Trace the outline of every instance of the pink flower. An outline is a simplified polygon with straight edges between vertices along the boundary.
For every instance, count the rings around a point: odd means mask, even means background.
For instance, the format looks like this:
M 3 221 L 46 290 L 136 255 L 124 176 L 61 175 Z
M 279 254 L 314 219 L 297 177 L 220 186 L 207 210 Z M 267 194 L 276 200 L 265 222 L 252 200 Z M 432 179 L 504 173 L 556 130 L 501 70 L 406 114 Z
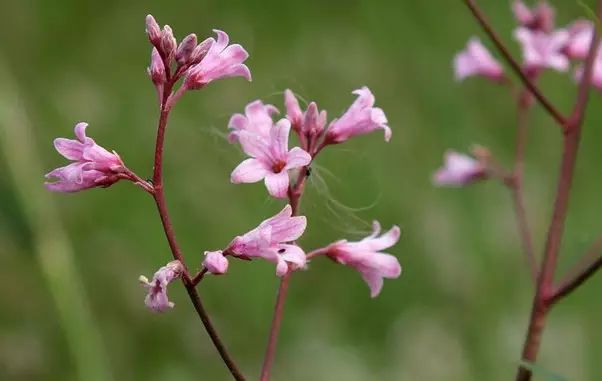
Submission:
M 228 269 L 228 261 L 221 250 L 216 251 L 208 251 L 204 252 L 205 258 L 203 262 L 203 266 L 211 273 L 217 275 L 226 273 Z
M 515 32 L 515 38 L 521 43 L 523 52 L 524 64 L 527 71 L 534 72 L 542 69 L 549 68 L 563 72 L 568 70 L 569 66 L 569 61 L 566 55 L 562 54 L 564 49 L 569 40 L 569 33 L 565 30 L 559 30 L 549 34 L 539 31 L 534 31 L 524 28 L 518 28 Z
M 571 59 L 585 59 L 589 51 L 593 35 L 594 26 L 590 21 L 584 20 L 578 20 L 571 24 L 568 29 L 569 36 L 569 40 L 565 47 L 565 52 Z
M 486 48 L 481 43 L 477 37 L 473 37 L 469 41 L 466 48 L 455 56 L 453 64 L 455 73 L 456 80 L 462 80 L 470 76 L 482 76 L 495 81 L 499 81 L 504 78 L 503 67 L 492 56 Z
M 598 90 L 602 91 L 602 50 L 599 50 L 593 65 L 592 80 L 592 86 Z M 580 82 L 582 78 L 584 70 L 583 66 L 579 66 L 575 71 L 575 81 Z
M 263 179 L 270 195 L 277 198 L 285 198 L 289 187 L 289 179 L 288 170 L 307 166 L 311 161 L 311 156 L 301 148 L 295 147 L 289 151 L 288 146 L 290 127 L 290 121 L 283 119 L 271 127 L 269 137 L 265 137 L 245 130 L 239 131 L 238 138 L 244 152 L 249 155 L 250 159 L 245 160 L 234 169 L 231 175 L 231 182 L 236 184 L 241 183 L 254 183 Z
M 248 54 L 244 48 L 238 44 L 228 45 L 229 41 L 228 35 L 224 32 L 220 30 L 213 30 L 217 35 L 217 42 L 213 43 L 204 57 L 199 63 L 191 67 L 187 72 L 184 82 L 184 87 L 188 89 L 198 89 L 215 80 L 228 77 L 242 76 L 251 82 L 251 74 L 248 67 L 242 63 L 248 58 Z
M 373 107 L 376 99 L 367 87 L 363 87 L 352 92 L 359 96 L 346 112 L 339 118 L 332 121 L 327 131 L 326 141 L 330 143 L 341 143 L 354 136 L 366 134 L 380 128 L 384 130 L 385 141 L 389 141 L 391 137 L 391 130 L 387 124 L 387 119 L 382 109 Z
M 357 242 L 350 242 L 343 240 L 334 243 L 328 246 L 326 255 L 341 264 L 352 267 L 359 271 L 371 290 L 371 297 L 376 297 L 381 291 L 383 284 L 383 278 L 393 279 L 399 277 L 401 273 L 401 267 L 396 257 L 386 253 L 379 252 L 393 246 L 398 242 L 400 235 L 400 228 L 394 225 L 390 230 L 379 237 L 381 226 L 377 221 L 373 221 L 373 233 L 369 236 Z
M 487 175 L 486 170 L 480 162 L 468 156 L 452 151 L 448 151 L 445 155 L 445 162 L 444 167 L 441 168 L 434 174 L 433 179 L 434 184 L 440 186 L 460 186 L 469 184 L 477 180 L 485 178 Z
M 121 174 L 126 169 L 120 157 L 114 152 L 110 152 L 95 143 L 93 139 L 86 136 L 85 132 L 88 123 L 80 122 L 74 128 L 77 140 L 58 138 L 54 140 L 54 145 L 57 151 L 66 158 L 75 162 L 64 167 L 60 167 L 46 174 L 46 178 L 56 178 L 58 181 L 45 183 L 46 188 L 52 191 L 65 192 L 75 192 L 99 186 L 107 187 L 122 178 Z
M 299 103 L 293 92 L 288 89 L 285 92 L 285 104 L 287 111 L 287 119 L 291 122 L 292 128 L 310 139 L 318 137 L 323 131 L 326 124 L 327 115 L 325 110 L 320 112 L 316 103 L 314 102 L 310 102 L 305 113 L 301 110 Z
M 303 113 L 299 105 L 299 103 L 293 92 L 289 89 L 286 89 L 284 93 L 286 112 L 287 110 L 287 118 L 291 123 L 294 130 L 300 131 L 301 127 L 303 123 Z
M 531 9 L 525 5 L 523 1 L 519 0 L 515 0 L 512 7 L 515 17 L 520 25 L 533 30 L 540 30 L 546 32 L 550 32 L 554 27 L 555 10 L 545 1 L 541 1 Z
M 232 131 L 230 133 L 228 137 L 229 141 L 233 143 L 238 141 L 238 136 L 241 131 L 246 131 L 268 138 L 273 124 L 272 115 L 279 113 L 278 109 L 272 105 L 265 105 L 261 100 L 257 100 L 250 103 L 245 107 L 245 115 L 239 114 L 234 114 L 230 119 L 228 126 Z
M 174 280 L 180 277 L 183 272 L 183 265 L 178 261 L 173 261 L 162 267 L 154 274 L 153 279 L 149 282 L 147 278 L 143 276 L 140 276 L 139 281 L 148 289 L 148 293 L 145 299 L 145 303 L 148 308 L 155 312 L 163 312 L 166 310 L 174 307 L 174 303 L 169 301 L 167 293 L 167 286 Z
M 290 269 L 293 270 L 305 267 L 306 259 L 305 254 L 301 248 L 295 245 L 286 243 L 297 240 L 304 232 L 307 224 L 306 217 L 302 216 L 292 216 L 292 209 L 288 204 L 280 213 L 264 221 L 257 227 L 241 236 L 237 236 L 229 245 L 225 251 L 235 256 L 247 259 L 258 258 L 262 258 L 277 264 L 276 273 L 279 277 L 285 275 Z

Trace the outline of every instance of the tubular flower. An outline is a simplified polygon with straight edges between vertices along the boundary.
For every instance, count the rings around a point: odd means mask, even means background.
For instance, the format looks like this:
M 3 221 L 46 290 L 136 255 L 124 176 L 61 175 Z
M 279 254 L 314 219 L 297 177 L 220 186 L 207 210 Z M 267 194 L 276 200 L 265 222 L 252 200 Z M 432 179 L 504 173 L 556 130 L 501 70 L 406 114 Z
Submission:
M 400 235 L 400 227 L 394 226 L 387 232 L 378 237 L 381 230 L 380 224 L 375 220 L 373 223 L 373 233 L 369 236 L 357 242 L 349 242 L 345 240 L 338 241 L 328 246 L 326 255 L 337 262 L 344 265 L 352 267 L 359 271 L 363 278 L 369 286 L 371 293 L 371 297 L 376 297 L 381 291 L 383 284 L 383 278 L 393 279 L 399 277 L 401 273 L 401 267 L 396 257 L 386 253 L 379 252 L 393 246 L 398 242 Z
M 489 51 L 485 48 L 477 37 L 473 37 L 469 41 L 465 49 L 455 56 L 453 63 L 456 80 L 460 81 L 471 76 L 482 76 L 494 81 L 501 81 L 504 77 L 503 69 L 499 62 L 493 58 Z
M 334 144 L 343 142 L 353 136 L 366 134 L 380 128 L 384 130 L 385 141 L 389 141 L 391 137 L 391 130 L 387 124 L 387 119 L 382 109 L 374 107 L 375 99 L 368 87 L 363 87 L 352 92 L 358 96 L 358 97 L 345 113 L 339 118 L 332 121 L 327 131 L 326 138 L 326 142 Z
M 167 293 L 167 286 L 174 280 L 180 277 L 184 270 L 181 262 L 175 260 L 160 268 L 154 275 L 150 283 L 147 278 L 143 276 L 140 276 L 139 280 L 144 287 L 148 289 L 148 293 L 145 299 L 145 305 L 154 312 L 163 312 L 174 307 L 174 303 L 169 301 Z
M 433 177 L 433 184 L 440 186 L 460 186 L 467 185 L 478 180 L 486 178 L 487 174 L 485 166 L 478 161 L 466 155 L 461 154 L 454 151 L 449 151 L 444 155 L 445 162 L 443 167 L 436 171 Z
M 567 56 L 573 59 L 585 59 L 589 51 L 594 31 L 594 26 L 590 21 L 584 20 L 577 20 L 568 27 L 569 40 L 565 47 L 565 52 Z
M 212 81 L 223 78 L 241 76 L 251 81 L 251 74 L 247 66 L 242 63 L 249 57 L 247 51 L 239 44 L 228 45 L 229 41 L 229 36 L 224 32 L 217 29 L 213 31 L 217 34 L 217 41 L 213 43 L 201 61 L 197 64 L 188 69 L 184 83 L 184 87 L 188 89 L 199 89 L 205 86 Z
M 569 41 L 569 32 L 565 30 L 559 30 L 549 34 L 539 31 L 534 31 L 524 28 L 518 28 L 515 32 L 515 38 L 521 43 L 523 52 L 524 64 L 527 71 L 534 72 L 548 68 L 563 72 L 567 71 L 569 67 L 569 61 L 567 57 L 563 52 L 566 45 Z
M 57 151 L 66 158 L 75 162 L 63 167 L 58 168 L 46 174 L 46 179 L 56 178 L 58 181 L 45 183 L 46 188 L 52 191 L 63 192 L 75 192 L 95 187 L 108 187 L 120 179 L 125 167 L 117 152 L 110 152 L 95 143 L 93 139 L 86 136 L 87 123 L 81 122 L 76 125 L 74 129 L 77 140 L 58 138 L 54 140 L 54 145 Z
M 284 276 L 289 270 L 294 270 L 305 267 L 306 261 L 306 257 L 304 251 L 296 245 L 287 243 L 297 240 L 302 235 L 305 230 L 307 223 L 305 216 L 292 216 L 292 210 L 290 205 L 287 205 L 280 213 L 264 221 L 257 227 L 241 236 L 237 236 L 229 245 L 225 251 L 235 256 L 245 259 L 262 258 L 277 264 L 276 273 L 279 276 Z
M 228 136 L 229 141 L 233 143 L 238 141 L 238 136 L 241 131 L 246 131 L 268 138 L 273 124 L 272 116 L 279 113 L 278 109 L 274 106 L 269 104 L 265 104 L 259 99 L 248 104 L 245 108 L 245 115 L 239 114 L 234 114 L 230 119 L 228 126 L 228 128 L 232 130 Z
M 245 160 L 234 169 L 231 175 L 231 183 L 254 183 L 263 179 L 270 195 L 277 198 L 285 198 L 289 187 L 289 179 L 288 170 L 307 166 L 311 161 L 311 156 L 301 148 L 295 147 L 289 151 L 288 146 L 288 141 L 290 129 L 290 121 L 283 119 L 271 127 L 269 137 L 265 137 L 245 130 L 239 131 L 238 138 L 244 152 L 252 158 Z

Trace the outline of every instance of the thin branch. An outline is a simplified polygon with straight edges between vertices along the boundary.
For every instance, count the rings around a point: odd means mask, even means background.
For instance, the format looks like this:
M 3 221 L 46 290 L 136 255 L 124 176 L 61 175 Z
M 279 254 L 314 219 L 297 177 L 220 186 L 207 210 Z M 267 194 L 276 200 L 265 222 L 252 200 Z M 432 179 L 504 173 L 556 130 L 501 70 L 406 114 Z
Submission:
M 523 184 L 524 166 L 524 158 L 527 140 L 528 114 L 529 109 L 528 102 L 524 102 L 524 97 L 529 95 L 525 92 L 519 99 L 518 104 L 517 127 L 516 150 L 512 180 L 509 185 L 512 195 L 517 222 L 518 229 L 526 259 L 527 265 L 529 266 L 532 280 L 536 285 L 538 272 L 538 266 L 534 251 L 524 200 Z
M 597 272 L 602 266 L 602 238 L 601 236 L 579 263 L 569 272 L 565 278 L 561 280 L 550 298 L 550 303 L 553 304 L 572 292 Z
M 526 87 L 554 119 L 562 126 L 566 126 L 567 120 L 563 114 L 546 98 L 540 90 L 527 76 L 523 71 L 520 65 L 513 56 L 497 34 L 493 29 L 483 13 L 473 0 L 464 0 L 464 2 L 468 7 L 483 29 L 496 46 L 507 62 Z
M 551 306 L 550 297 L 553 291 L 553 282 L 566 219 L 572 183 L 578 152 L 583 119 L 586 108 L 591 82 L 593 63 L 597 53 L 600 37 L 596 29 L 593 36 L 585 66 L 583 77 L 580 83 L 576 102 L 569 121 L 565 125 L 565 133 L 563 137 L 563 151 L 553 213 L 548 231 L 541 268 L 538 279 L 537 291 L 533 300 L 530 322 L 522 353 L 522 360 L 531 363 L 535 362 L 539 349 L 547 315 Z M 531 381 L 532 372 L 523 366 L 519 366 L 516 381 Z M 602 15 L 602 0 L 599 0 L 597 14 L 599 19 Z
M 184 270 L 182 277 L 182 281 L 193 305 L 204 326 L 219 354 L 235 380 L 240 381 L 245 381 L 244 377 L 230 356 L 215 329 L 206 311 L 191 279 L 181 251 L 176 239 L 174 230 L 170 220 L 164 194 L 162 166 L 163 164 L 163 152 L 166 126 L 171 106 L 167 101 L 177 77 L 175 78 L 166 85 L 161 110 L 157 132 L 154 160 L 153 181 L 153 186 L 154 190 L 153 194 L 167 240 L 174 258 L 182 263 Z

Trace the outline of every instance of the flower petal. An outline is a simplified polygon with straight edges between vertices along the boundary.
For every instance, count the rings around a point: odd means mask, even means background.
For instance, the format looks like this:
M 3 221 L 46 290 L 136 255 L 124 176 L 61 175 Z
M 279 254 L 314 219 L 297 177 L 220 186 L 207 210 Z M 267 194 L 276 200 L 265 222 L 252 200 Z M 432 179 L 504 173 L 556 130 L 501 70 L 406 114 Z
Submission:
M 299 147 L 295 147 L 287 153 L 286 165 L 285 168 L 287 170 L 302 167 L 310 164 L 312 159 L 311 155 L 304 150 Z
M 289 185 L 289 177 L 287 171 L 283 171 L 279 173 L 271 173 L 266 176 L 264 181 L 267 189 L 270 195 L 276 198 L 286 198 Z

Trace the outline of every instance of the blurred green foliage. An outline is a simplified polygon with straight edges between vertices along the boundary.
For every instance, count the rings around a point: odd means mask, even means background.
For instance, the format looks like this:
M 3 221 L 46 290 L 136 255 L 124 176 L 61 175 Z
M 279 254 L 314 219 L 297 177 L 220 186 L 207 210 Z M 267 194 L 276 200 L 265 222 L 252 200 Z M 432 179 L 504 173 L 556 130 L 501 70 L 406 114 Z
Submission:
M 50 144 L 55 136 L 70 136 L 77 120 L 90 122 L 89 133 L 103 146 L 117 150 L 128 165 L 142 175 L 150 175 L 156 119 L 155 92 L 145 73 L 150 51 L 144 32 L 144 16 L 151 12 L 161 24 L 170 23 L 179 39 L 193 31 L 202 37 L 218 26 L 249 50 L 253 83 L 238 79 L 221 81 L 185 97 L 175 108 L 167 136 L 166 191 L 178 237 L 190 263 L 199 263 L 203 250 L 218 249 L 282 207 L 267 196 L 263 185 L 230 185 L 229 174 L 243 155 L 224 139 L 228 118 L 257 97 L 282 108 L 282 91 L 288 87 L 337 116 L 353 101 L 352 90 L 367 84 L 390 119 L 394 139 L 387 145 L 379 132 L 327 150 L 320 158 L 302 206 L 310 222 L 301 244 L 310 249 L 344 237 L 359 238 L 373 219 L 402 226 L 402 240 L 392 250 L 405 268 L 400 280 L 386 281 L 382 295 L 372 300 L 358 273 L 319 259 L 292 280 L 274 376 L 274 380 L 510 380 L 515 372 L 530 309 L 531 288 L 520 251 L 509 194 L 495 182 L 458 190 L 433 188 L 429 179 L 446 149 L 467 150 L 473 142 L 488 146 L 502 163 L 511 164 L 515 132 L 514 105 L 508 90 L 474 79 L 460 85 L 452 80 L 451 59 L 471 35 L 482 34 L 460 1 L 241 1 L 0 0 L 0 63 L 8 73 L 18 96 L 33 133 L 31 143 L 44 166 L 33 183 L 41 187 L 44 172 L 64 163 Z M 75 252 L 74 262 L 91 314 L 115 380 L 225 380 L 229 378 L 179 285 L 169 290 L 177 308 L 163 315 L 151 315 L 143 306 L 144 291 L 137 283 L 138 274 L 150 275 L 171 258 L 151 199 L 125 182 L 107 190 L 51 195 Z M 0 154 L 0 340 L 0 380 L 74 380 L 80 377 L 65 334 L 71 327 L 61 320 L 34 246 L 38 228 L 26 211 L 35 200 L 23 198 L 8 174 L 12 157 Z M 228 275 L 204 281 L 200 291 L 226 343 L 251 379 L 259 373 L 277 285 L 273 264 L 234 262 Z M 546 332 L 539 365 L 570 380 L 602 380 L 601 279 L 594 279 L 554 310 Z M 574 263 L 602 230 L 600 219 L 602 114 L 600 94 L 594 94 L 587 119 L 562 254 L 561 271 Z M 560 136 L 551 119 L 537 107 L 532 118 L 526 168 L 526 197 L 533 231 L 539 250 L 546 230 L 557 172 Z M 548 72 L 541 81 L 547 95 L 565 111 L 570 107 L 576 90 L 571 76 Z M 482 1 L 483 7 L 506 40 L 510 41 L 514 25 L 507 1 Z M 585 15 L 577 2 L 556 0 L 559 25 Z M 23 128 L 3 117 L 4 128 Z

